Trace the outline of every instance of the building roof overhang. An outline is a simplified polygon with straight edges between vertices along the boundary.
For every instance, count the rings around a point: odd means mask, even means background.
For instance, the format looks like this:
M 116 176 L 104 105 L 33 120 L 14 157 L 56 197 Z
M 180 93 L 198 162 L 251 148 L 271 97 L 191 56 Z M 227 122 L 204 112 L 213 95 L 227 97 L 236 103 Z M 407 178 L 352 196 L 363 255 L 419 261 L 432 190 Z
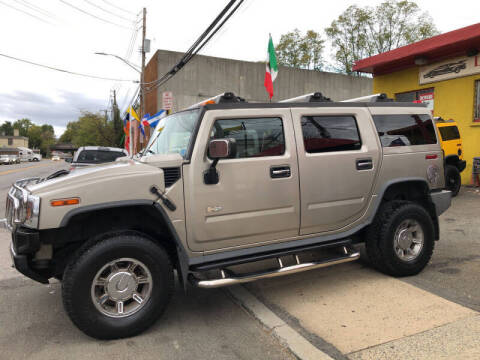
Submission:
M 416 59 L 422 60 L 426 63 L 431 63 L 459 56 L 463 56 L 475 54 L 475 51 L 480 51 L 480 23 L 442 34 L 380 54 L 354 62 L 353 70 L 378 75 L 382 75 L 417 66 Z

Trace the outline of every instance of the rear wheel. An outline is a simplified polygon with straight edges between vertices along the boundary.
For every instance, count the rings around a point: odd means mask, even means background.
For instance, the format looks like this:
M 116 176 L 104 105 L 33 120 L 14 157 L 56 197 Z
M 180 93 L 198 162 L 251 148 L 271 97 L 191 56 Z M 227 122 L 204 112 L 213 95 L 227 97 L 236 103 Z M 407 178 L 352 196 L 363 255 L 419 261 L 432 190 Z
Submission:
M 459 171 L 457 167 L 453 165 L 446 165 L 445 172 L 445 183 L 446 189 L 450 190 L 452 193 L 452 197 L 457 196 L 458 193 L 461 187 L 461 176 Z
M 426 210 L 421 206 L 415 203 L 407 201 L 390 201 L 383 205 L 369 230 L 367 234 L 366 245 L 367 254 L 373 266 L 382 272 L 394 276 L 410 276 L 419 273 L 428 263 L 432 255 L 434 246 L 434 228 L 432 219 Z
M 146 238 L 136 235 L 119 235 L 101 241 L 83 249 L 80 253 L 67 267 L 64 273 L 62 287 L 64 306 L 70 318 L 78 328 L 88 335 L 100 339 L 112 339 L 133 336 L 140 333 L 149 327 L 161 316 L 172 296 L 174 285 L 173 269 L 169 258 L 165 250 Z

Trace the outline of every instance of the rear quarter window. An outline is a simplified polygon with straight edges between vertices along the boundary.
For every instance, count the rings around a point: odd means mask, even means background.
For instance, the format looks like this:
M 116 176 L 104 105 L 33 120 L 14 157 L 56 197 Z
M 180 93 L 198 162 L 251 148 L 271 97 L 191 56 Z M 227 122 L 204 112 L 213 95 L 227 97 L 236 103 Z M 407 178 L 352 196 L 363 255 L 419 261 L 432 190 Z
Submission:
M 411 146 L 418 145 L 436 144 L 437 142 L 433 122 L 430 116 L 426 114 L 391 114 L 387 115 L 373 115 L 373 119 L 383 148 L 384 147 Z
M 459 129 L 455 126 L 441 126 L 443 127 L 438 127 L 442 140 L 445 141 L 460 139 Z

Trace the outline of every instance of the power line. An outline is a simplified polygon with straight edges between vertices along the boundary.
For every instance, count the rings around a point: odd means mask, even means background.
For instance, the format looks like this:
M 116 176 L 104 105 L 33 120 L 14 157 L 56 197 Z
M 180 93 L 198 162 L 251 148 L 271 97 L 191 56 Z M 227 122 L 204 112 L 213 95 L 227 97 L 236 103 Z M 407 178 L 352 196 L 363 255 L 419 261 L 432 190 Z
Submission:
M 6 3 L 2 1 L 0 1 L 0 3 L 6 6 L 16 10 L 25 14 L 36 19 L 45 23 L 53 25 L 52 23 L 45 20 L 35 15 L 29 13 L 14 6 Z
M 79 76 L 97 79 L 103 80 L 114 81 L 138 82 L 138 80 L 121 79 L 113 78 L 108 78 L 99 76 L 80 73 L 62 69 L 46 65 L 41 64 L 27 60 L 11 56 L 1 53 L 0 52 L 0 56 L 13 60 L 26 63 L 37 66 L 61 72 Z
M 71 4 L 64 0 L 58 0 L 61 2 L 68 6 L 69 6 L 77 10 L 78 11 L 97 19 L 106 23 L 108 23 L 116 26 L 119 27 L 130 30 L 130 28 L 113 22 L 106 19 L 104 19 L 88 12 L 76 6 Z
M 131 22 L 133 20 L 124 17 L 120 15 L 118 15 L 110 11 L 103 8 L 96 4 L 91 1 L 87 0 L 83 0 L 86 2 L 92 6 L 93 6 L 111 15 L 117 16 L 118 17 L 124 20 Z
M 22 4 L 22 5 L 27 7 L 35 11 L 36 11 L 44 16 L 54 17 L 54 15 L 45 10 L 42 9 L 32 4 L 25 0 L 20 0 Z M 18 4 L 18 2 L 19 0 L 16 0 Z
M 159 79 L 153 82 L 140 84 L 143 86 L 149 84 L 154 84 L 144 92 L 150 93 L 168 81 L 200 51 L 222 27 L 238 9 L 244 0 L 240 0 L 227 16 L 225 15 L 231 7 L 237 0 L 232 0 L 227 5 L 204 32 L 190 48 L 173 68 Z M 223 18 L 223 21 L 217 26 L 218 22 Z
M 126 10 L 120 7 L 119 7 L 112 3 L 108 1 L 104 0 L 103 1 L 103 2 L 115 8 L 131 15 L 135 15 L 129 11 Z

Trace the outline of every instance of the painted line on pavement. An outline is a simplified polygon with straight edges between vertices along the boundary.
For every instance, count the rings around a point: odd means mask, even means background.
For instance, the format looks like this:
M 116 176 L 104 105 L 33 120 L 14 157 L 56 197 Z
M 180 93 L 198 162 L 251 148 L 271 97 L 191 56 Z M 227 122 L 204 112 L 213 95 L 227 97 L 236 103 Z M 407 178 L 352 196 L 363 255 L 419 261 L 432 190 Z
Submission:
M 236 285 L 231 287 L 227 290 L 234 299 L 237 302 L 265 326 L 276 337 L 297 357 L 302 360 L 333 360 L 331 357 L 317 348 L 280 318 L 252 294 L 247 289 L 240 285 Z
M 34 168 L 43 167 L 50 165 L 52 164 L 48 163 L 46 164 L 40 164 L 27 167 L 18 168 L 5 171 L 1 172 L 0 171 L 0 175 L 4 175 L 8 174 L 22 171 Z

